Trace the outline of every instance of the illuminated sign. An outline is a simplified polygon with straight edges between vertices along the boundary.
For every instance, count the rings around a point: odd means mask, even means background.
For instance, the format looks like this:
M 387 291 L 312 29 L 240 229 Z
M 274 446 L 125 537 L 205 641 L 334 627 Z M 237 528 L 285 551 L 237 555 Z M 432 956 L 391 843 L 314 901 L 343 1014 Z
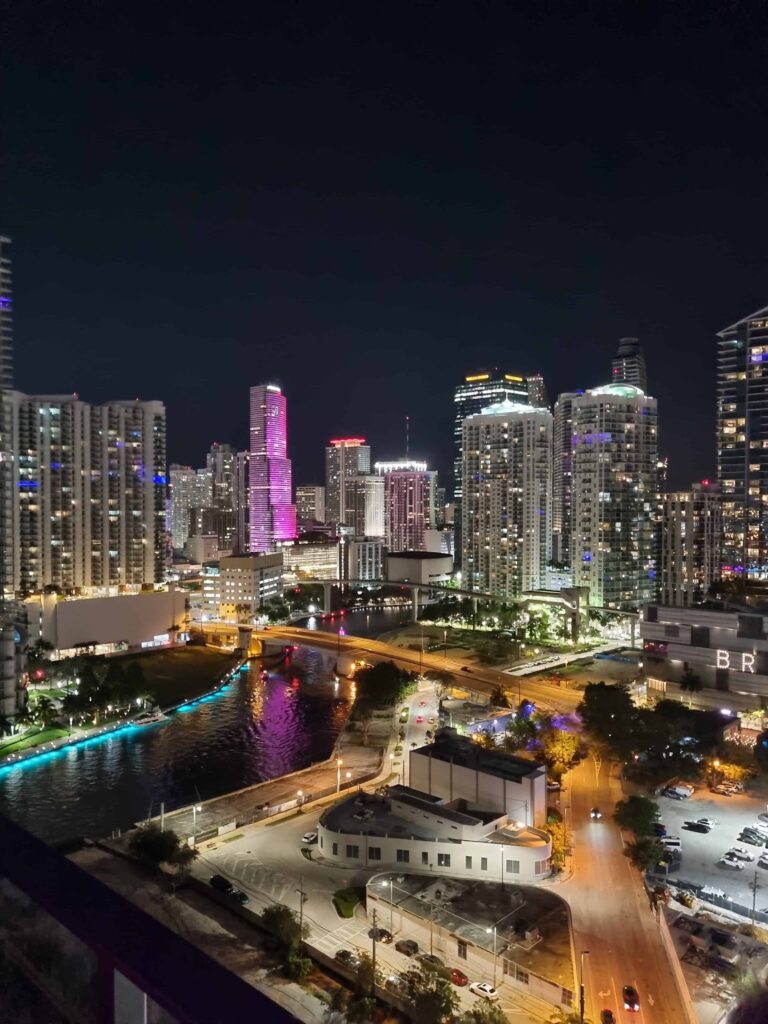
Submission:
M 465 381 L 468 382 L 487 380 L 490 378 L 490 374 L 478 374 L 480 375 L 469 376 L 465 377 Z
M 508 381 L 523 382 L 523 378 L 519 376 L 505 374 L 504 379 Z
M 716 668 L 723 669 L 737 668 L 739 655 L 720 649 L 716 650 Z M 755 670 L 756 655 L 753 653 L 741 653 L 740 658 L 741 664 L 740 671 L 755 674 Z
M 350 446 L 357 446 L 365 443 L 366 438 L 344 438 L 340 439 L 331 439 L 329 443 L 330 445 L 339 446 L 343 445 Z

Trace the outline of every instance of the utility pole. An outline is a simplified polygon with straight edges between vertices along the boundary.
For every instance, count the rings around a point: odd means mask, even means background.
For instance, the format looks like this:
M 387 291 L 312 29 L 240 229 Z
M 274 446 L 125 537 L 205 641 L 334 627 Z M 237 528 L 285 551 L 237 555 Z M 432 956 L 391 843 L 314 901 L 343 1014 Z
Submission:
M 303 876 L 300 876 L 300 886 L 295 891 L 299 894 L 300 898 L 299 920 L 300 926 L 300 942 L 303 941 L 303 906 L 308 897 L 303 888 Z
M 372 934 L 373 938 L 372 943 L 372 966 L 371 989 L 371 997 L 375 998 L 376 959 L 377 924 L 377 912 L 375 907 L 372 912 L 372 919 L 373 927 Z
M 755 867 L 755 872 L 754 879 L 750 886 L 753 895 L 752 902 L 751 923 L 754 929 L 755 924 L 756 908 L 756 895 L 759 888 L 757 880 L 758 876 L 758 869 Z

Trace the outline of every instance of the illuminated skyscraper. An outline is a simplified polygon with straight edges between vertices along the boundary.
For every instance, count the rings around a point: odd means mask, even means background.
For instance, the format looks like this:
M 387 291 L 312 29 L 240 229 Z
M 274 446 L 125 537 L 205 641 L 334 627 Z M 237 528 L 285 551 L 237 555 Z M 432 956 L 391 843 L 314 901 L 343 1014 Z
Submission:
M 296 511 L 292 501 L 292 482 L 291 463 L 287 456 L 287 417 L 286 400 L 278 386 L 269 384 L 252 387 L 250 393 L 250 550 L 253 553 L 273 550 L 276 542 L 290 540 L 296 537 Z
M 479 370 L 466 376 L 461 384 L 454 391 L 454 431 L 455 453 L 454 459 L 455 547 L 459 560 L 462 552 L 461 537 L 462 453 L 462 425 L 466 417 L 479 413 L 485 408 L 506 399 L 529 405 L 529 395 L 528 386 L 524 377 L 501 372 L 497 367 L 491 370 Z
M 552 416 L 549 410 L 504 400 L 465 420 L 463 427 L 463 467 L 466 484 L 463 496 L 463 584 L 470 589 L 507 599 L 519 596 L 523 591 L 545 588 L 551 541 L 550 504 L 552 464 Z
M 325 487 L 314 485 L 298 485 L 296 489 L 296 497 L 297 517 L 300 522 L 308 524 L 325 522 Z
M 425 462 L 403 460 L 395 462 L 379 462 L 375 464 L 376 473 L 384 478 L 384 525 L 386 545 L 390 552 L 427 550 L 427 531 L 434 529 L 437 482 L 437 471 L 429 471 Z
M 764 307 L 718 333 L 717 425 L 717 476 L 722 489 L 723 543 L 723 574 L 727 576 L 744 574 L 753 579 L 768 579 L 768 307 Z
M 691 490 L 664 494 L 663 499 L 663 510 L 661 522 L 661 553 L 659 595 L 662 605 L 688 607 L 704 601 L 711 585 L 719 578 L 722 523 L 720 487 L 706 480 L 692 486 Z
M 593 606 L 632 610 L 653 599 L 656 590 L 657 462 L 657 402 L 634 385 L 613 383 L 572 397 L 572 562 L 574 586 L 589 587 L 589 601 Z
M 11 483 L 10 410 L 6 396 L 13 386 L 13 310 L 11 261 L 8 253 L 9 239 L 0 235 L 0 595 L 10 596 L 13 588 L 12 577 L 12 507 L 13 497 Z
M 345 524 L 347 511 L 349 504 L 347 497 L 347 483 L 351 478 L 370 474 L 370 446 L 366 445 L 364 438 L 341 438 L 330 441 L 326 449 L 325 522 Z
M 611 383 L 619 384 L 626 383 L 636 387 L 645 393 L 647 389 L 647 374 L 644 354 L 638 338 L 632 337 L 620 338 L 618 350 L 612 362 L 612 378 Z
M 544 408 L 548 406 L 546 387 L 542 373 L 537 373 L 526 378 L 526 385 L 529 404 L 535 407 Z
M 557 564 L 571 566 L 572 480 L 572 401 L 579 393 L 566 392 L 559 395 L 554 408 L 553 442 L 552 528 L 553 532 L 552 559 Z

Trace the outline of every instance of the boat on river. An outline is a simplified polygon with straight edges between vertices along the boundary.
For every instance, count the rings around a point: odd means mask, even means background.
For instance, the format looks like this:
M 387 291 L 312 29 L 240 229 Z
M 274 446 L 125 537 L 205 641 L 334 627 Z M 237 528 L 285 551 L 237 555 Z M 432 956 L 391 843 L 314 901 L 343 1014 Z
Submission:
M 164 720 L 168 717 L 159 709 L 155 709 L 134 719 L 132 723 L 139 726 L 153 724 Z

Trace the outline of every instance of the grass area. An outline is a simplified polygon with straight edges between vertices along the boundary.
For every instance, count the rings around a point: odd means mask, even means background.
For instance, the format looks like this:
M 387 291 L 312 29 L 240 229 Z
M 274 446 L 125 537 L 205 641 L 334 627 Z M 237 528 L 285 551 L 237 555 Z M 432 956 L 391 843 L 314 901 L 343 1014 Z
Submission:
M 51 727 L 44 730 L 36 730 L 31 733 L 25 734 L 23 738 L 0 745 L 0 756 L 4 756 L 24 750 L 62 737 L 68 735 L 68 729 L 57 727 Z
M 345 887 L 335 891 L 333 897 L 333 902 L 338 915 L 344 918 L 353 918 L 356 906 L 363 901 L 364 897 L 365 891 L 362 887 Z
M 127 655 L 121 659 L 125 665 L 135 661 L 141 666 L 149 690 L 156 695 L 161 706 L 171 706 L 200 696 L 210 690 L 220 675 L 233 661 L 231 654 L 217 652 L 201 646 L 188 646 L 178 648 Z

